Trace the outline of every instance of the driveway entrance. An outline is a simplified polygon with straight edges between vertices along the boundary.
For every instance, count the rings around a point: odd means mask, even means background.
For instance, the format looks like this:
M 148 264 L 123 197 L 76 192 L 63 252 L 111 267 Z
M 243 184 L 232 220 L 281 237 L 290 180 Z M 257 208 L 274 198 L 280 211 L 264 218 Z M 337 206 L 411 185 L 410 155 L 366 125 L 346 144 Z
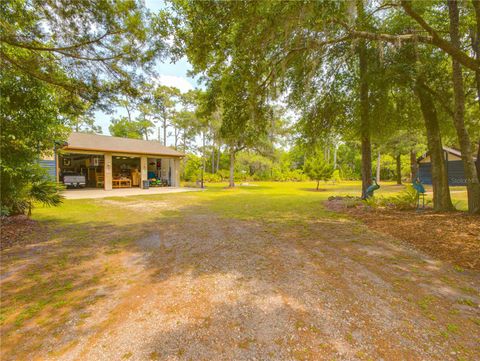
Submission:
M 127 196 L 144 195 L 160 194 L 169 193 L 176 193 L 193 191 L 197 191 L 202 190 L 197 188 L 177 187 L 165 187 L 163 188 L 152 188 L 148 189 L 134 188 L 130 188 L 116 189 L 108 191 L 101 189 L 69 189 L 64 191 L 63 194 L 66 199 L 92 199 L 96 198 L 119 197 Z

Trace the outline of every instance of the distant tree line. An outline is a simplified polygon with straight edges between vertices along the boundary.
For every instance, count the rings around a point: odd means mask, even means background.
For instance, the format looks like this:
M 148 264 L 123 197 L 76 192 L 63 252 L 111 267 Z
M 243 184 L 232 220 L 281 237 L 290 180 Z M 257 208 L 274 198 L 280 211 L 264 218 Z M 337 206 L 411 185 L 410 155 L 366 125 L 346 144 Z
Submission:
M 418 143 L 425 143 L 431 156 L 434 210 L 453 210 L 442 148 L 444 143 L 460 148 L 467 181 L 468 206 L 471 213 L 480 213 L 480 183 L 473 157 L 480 135 L 480 56 L 479 52 L 480 6 L 477 0 L 410 1 L 406 0 L 370 2 L 361 0 L 341 1 L 252 1 L 218 2 L 173 1 L 176 46 L 186 53 L 196 72 L 204 77 L 212 109 L 223 109 L 221 132 L 226 136 L 231 136 L 231 147 L 235 150 L 238 134 L 242 134 L 240 144 L 248 144 L 249 134 L 256 138 L 266 130 L 268 105 L 280 98 L 301 115 L 297 128 L 304 143 L 321 143 L 331 136 L 340 136 L 344 141 L 357 143 L 361 154 L 361 172 L 363 193 L 372 182 L 372 161 L 387 150 L 395 156 L 401 169 L 401 155 L 408 151 L 414 159 Z
M 31 1 L 12 0 L 2 3 L 1 41 L 1 178 L 2 214 L 22 213 L 35 197 L 31 192 L 42 178 L 37 160 L 67 138 L 69 130 L 101 132 L 93 120 L 96 111 L 113 114 L 109 132 L 118 136 L 156 140 L 184 151 L 203 174 L 216 174 L 227 171 L 230 187 L 243 174 L 277 178 L 274 174 L 305 174 L 309 158 L 328 163 L 344 178 L 361 177 L 363 193 L 371 183 L 373 174 L 398 179 L 416 176 L 416 156 L 427 150 L 431 154 L 434 209 L 440 211 L 453 209 L 442 148 L 444 144 L 460 148 L 467 181 L 468 206 L 471 213 L 480 213 L 480 179 L 473 159 L 480 137 L 480 2 L 451 0 L 339 1 L 239 1 L 228 2 L 171 0 L 166 9 L 153 14 L 139 1 L 128 0 L 92 2 L 59 0 Z M 202 79 L 205 90 L 185 93 L 155 83 L 155 64 L 160 60 L 176 60 L 187 55 L 193 73 Z M 57 191 L 46 184 L 45 203 L 54 204 Z M 125 109 L 120 117 L 113 113 L 119 107 Z M 187 178 L 189 164 L 185 161 L 184 172 Z M 52 194 L 52 202 L 47 201 L 46 194 Z

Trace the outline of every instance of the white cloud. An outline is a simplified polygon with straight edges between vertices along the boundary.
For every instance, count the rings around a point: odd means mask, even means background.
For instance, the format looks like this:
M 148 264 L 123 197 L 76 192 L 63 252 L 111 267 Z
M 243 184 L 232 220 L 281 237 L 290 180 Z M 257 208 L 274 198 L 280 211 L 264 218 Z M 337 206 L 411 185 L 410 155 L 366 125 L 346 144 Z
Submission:
M 159 84 L 172 87 L 176 87 L 177 88 L 183 93 L 194 89 L 194 86 L 185 78 L 177 76 L 165 75 L 161 75 L 156 79 Z

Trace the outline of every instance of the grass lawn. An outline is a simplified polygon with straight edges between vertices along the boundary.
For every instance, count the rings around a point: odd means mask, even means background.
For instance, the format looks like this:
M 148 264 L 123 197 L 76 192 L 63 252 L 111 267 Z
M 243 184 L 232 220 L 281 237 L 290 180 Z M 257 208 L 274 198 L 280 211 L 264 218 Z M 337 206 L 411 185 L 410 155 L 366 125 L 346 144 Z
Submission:
M 345 181 L 337 184 L 327 183 L 321 183 L 319 192 L 315 192 L 316 182 L 247 182 L 248 186 L 241 185 L 234 189 L 225 189 L 229 184 L 221 183 L 207 184 L 207 191 L 195 194 L 153 195 L 126 197 L 112 197 L 108 199 L 123 202 L 134 202 L 138 199 L 155 200 L 160 200 L 166 197 L 175 198 L 178 207 L 195 205 L 200 206 L 207 200 L 210 208 L 229 217 L 253 219 L 260 216 L 264 218 L 273 217 L 272 219 L 292 217 L 298 219 L 305 217 L 317 217 L 319 209 L 318 202 L 327 199 L 331 196 L 340 195 L 361 196 L 361 183 L 357 181 Z M 68 223 L 85 222 L 97 220 L 100 213 L 102 221 L 108 222 L 113 220 L 116 224 L 124 222 L 132 223 L 131 214 L 123 208 L 113 213 L 105 213 L 95 200 L 68 200 L 59 208 L 40 208 L 35 210 L 33 218 L 39 220 L 55 220 Z M 458 210 L 466 210 L 467 204 L 466 187 L 451 187 L 452 200 Z M 404 185 L 398 185 L 393 182 L 381 182 L 381 188 L 375 194 L 379 196 L 389 196 L 397 194 L 404 189 Z M 149 219 L 156 217 L 160 214 L 150 213 L 143 216 Z M 432 199 L 431 194 L 426 197 L 427 202 Z M 431 192 L 431 186 L 426 186 L 427 192 Z M 163 211 L 162 215 L 168 215 L 169 211 Z M 228 194 L 228 202 L 224 201 Z M 145 220 L 136 220 L 142 222 Z
M 39 221 L 48 241 L 2 251 L 2 291 L 1 300 L 2 360 L 33 358 L 98 360 L 103 359 L 297 359 L 425 359 L 455 353 L 454 359 L 475 360 L 480 354 L 478 336 L 480 329 L 478 272 L 458 270 L 417 253 L 340 214 L 326 209 L 321 202 L 333 195 L 360 195 L 360 183 L 321 184 L 322 191 L 316 192 L 314 182 L 288 183 L 257 182 L 225 190 L 226 184 L 209 184 L 206 191 L 97 199 L 67 200 L 58 208 L 35 208 L 32 218 Z M 392 183 L 383 183 L 378 195 L 392 195 L 403 188 Z M 466 206 L 465 190 L 454 188 L 451 196 L 461 208 Z

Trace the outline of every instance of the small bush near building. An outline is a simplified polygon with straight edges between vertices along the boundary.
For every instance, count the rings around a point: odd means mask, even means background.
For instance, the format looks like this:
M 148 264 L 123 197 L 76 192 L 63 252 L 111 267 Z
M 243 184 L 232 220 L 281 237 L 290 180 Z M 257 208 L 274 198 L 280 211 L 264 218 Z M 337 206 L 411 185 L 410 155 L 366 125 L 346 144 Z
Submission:
M 1 215 L 6 216 L 24 214 L 30 215 L 35 202 L 38 202 L 44 205 L 51 206 L 57 206 L 62 203 L 63 197 L 60 193 L 61 187 L 57 183 L 50 180 L 47 175 L 44 169 L 42 169 L 37 165 L 31 165 L 28 169 L 22 172 L 17 169 L 16 172 L 2 172 L 2 182 L 1 187 L 2 191 L 1 208 Z

